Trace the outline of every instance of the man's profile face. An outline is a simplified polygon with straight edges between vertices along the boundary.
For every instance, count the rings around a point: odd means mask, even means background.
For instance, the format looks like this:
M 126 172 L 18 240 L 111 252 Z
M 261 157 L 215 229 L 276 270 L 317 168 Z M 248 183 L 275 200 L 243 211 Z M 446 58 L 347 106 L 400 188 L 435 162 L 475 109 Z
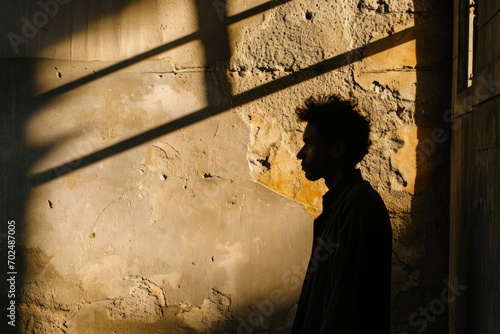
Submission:
M 320 133 L 317 130 L 317 125 L 314 123 L 308 123 L 304 131 L 303 137 L 304 145 L 298 153 L 297 158 L 301 160 L 301 165 L 307 179 L 311 181 L 315 181 L 326 176 L 330 173 L 329 155 L 328 148 L 324 143 L 323 139 L 320 137 Z

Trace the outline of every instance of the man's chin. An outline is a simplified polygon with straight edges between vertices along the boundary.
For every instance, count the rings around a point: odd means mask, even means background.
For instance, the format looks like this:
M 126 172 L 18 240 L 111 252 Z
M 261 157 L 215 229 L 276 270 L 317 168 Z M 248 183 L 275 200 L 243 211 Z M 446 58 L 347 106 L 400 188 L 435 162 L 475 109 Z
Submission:
M 306 172 L 305 175 L 306 179 L 313 182 L 319 180 L 320 177 L 316 176 L 318 175 L 311 174 Z

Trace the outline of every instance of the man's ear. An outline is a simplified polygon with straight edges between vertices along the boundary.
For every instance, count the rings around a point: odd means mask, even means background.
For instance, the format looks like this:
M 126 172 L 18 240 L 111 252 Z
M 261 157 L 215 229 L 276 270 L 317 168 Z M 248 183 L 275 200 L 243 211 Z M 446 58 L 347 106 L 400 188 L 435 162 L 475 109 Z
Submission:
M 343 156 L 345 152 L 345 143 L 340 141 L 336 141 L 331 147 L 330 153 L 333 158 L 339 158 Z

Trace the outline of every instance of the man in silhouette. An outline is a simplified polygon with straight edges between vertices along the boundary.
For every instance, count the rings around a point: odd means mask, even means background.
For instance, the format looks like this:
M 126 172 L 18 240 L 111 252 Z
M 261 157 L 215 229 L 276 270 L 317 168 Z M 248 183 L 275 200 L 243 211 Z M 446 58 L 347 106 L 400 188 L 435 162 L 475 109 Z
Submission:
M 291 334 L 388 334 L 390 330 L 390 287 L 392 244 L 392 232 L 388 212 L 379 194 L 361 176 L 360 170 L 355 168 L 366 154 L 370 145 L 369 134 L 370 130 L 369 123 L 356 109 L 352 103 L 337 96 L 309 98 L 303 107 L 296 108 L 299 121 L 307 122 L 303 135 L 304 145 L 297 155 L 307 179 L 311 181 L 324 180 L 328 190 L 323 197 L 323 213 L 314 221 L 312 253 L 303 286 Z

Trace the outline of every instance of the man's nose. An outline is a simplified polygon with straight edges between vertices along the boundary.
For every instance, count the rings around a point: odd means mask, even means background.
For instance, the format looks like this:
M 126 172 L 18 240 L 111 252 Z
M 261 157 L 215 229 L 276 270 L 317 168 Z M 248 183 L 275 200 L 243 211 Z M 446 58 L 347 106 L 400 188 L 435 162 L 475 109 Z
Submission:
M 297 159 L 302 160 L 304 155 L 303 153 L 304 147 L 302 147 L 299 151 L 296 156 Z

